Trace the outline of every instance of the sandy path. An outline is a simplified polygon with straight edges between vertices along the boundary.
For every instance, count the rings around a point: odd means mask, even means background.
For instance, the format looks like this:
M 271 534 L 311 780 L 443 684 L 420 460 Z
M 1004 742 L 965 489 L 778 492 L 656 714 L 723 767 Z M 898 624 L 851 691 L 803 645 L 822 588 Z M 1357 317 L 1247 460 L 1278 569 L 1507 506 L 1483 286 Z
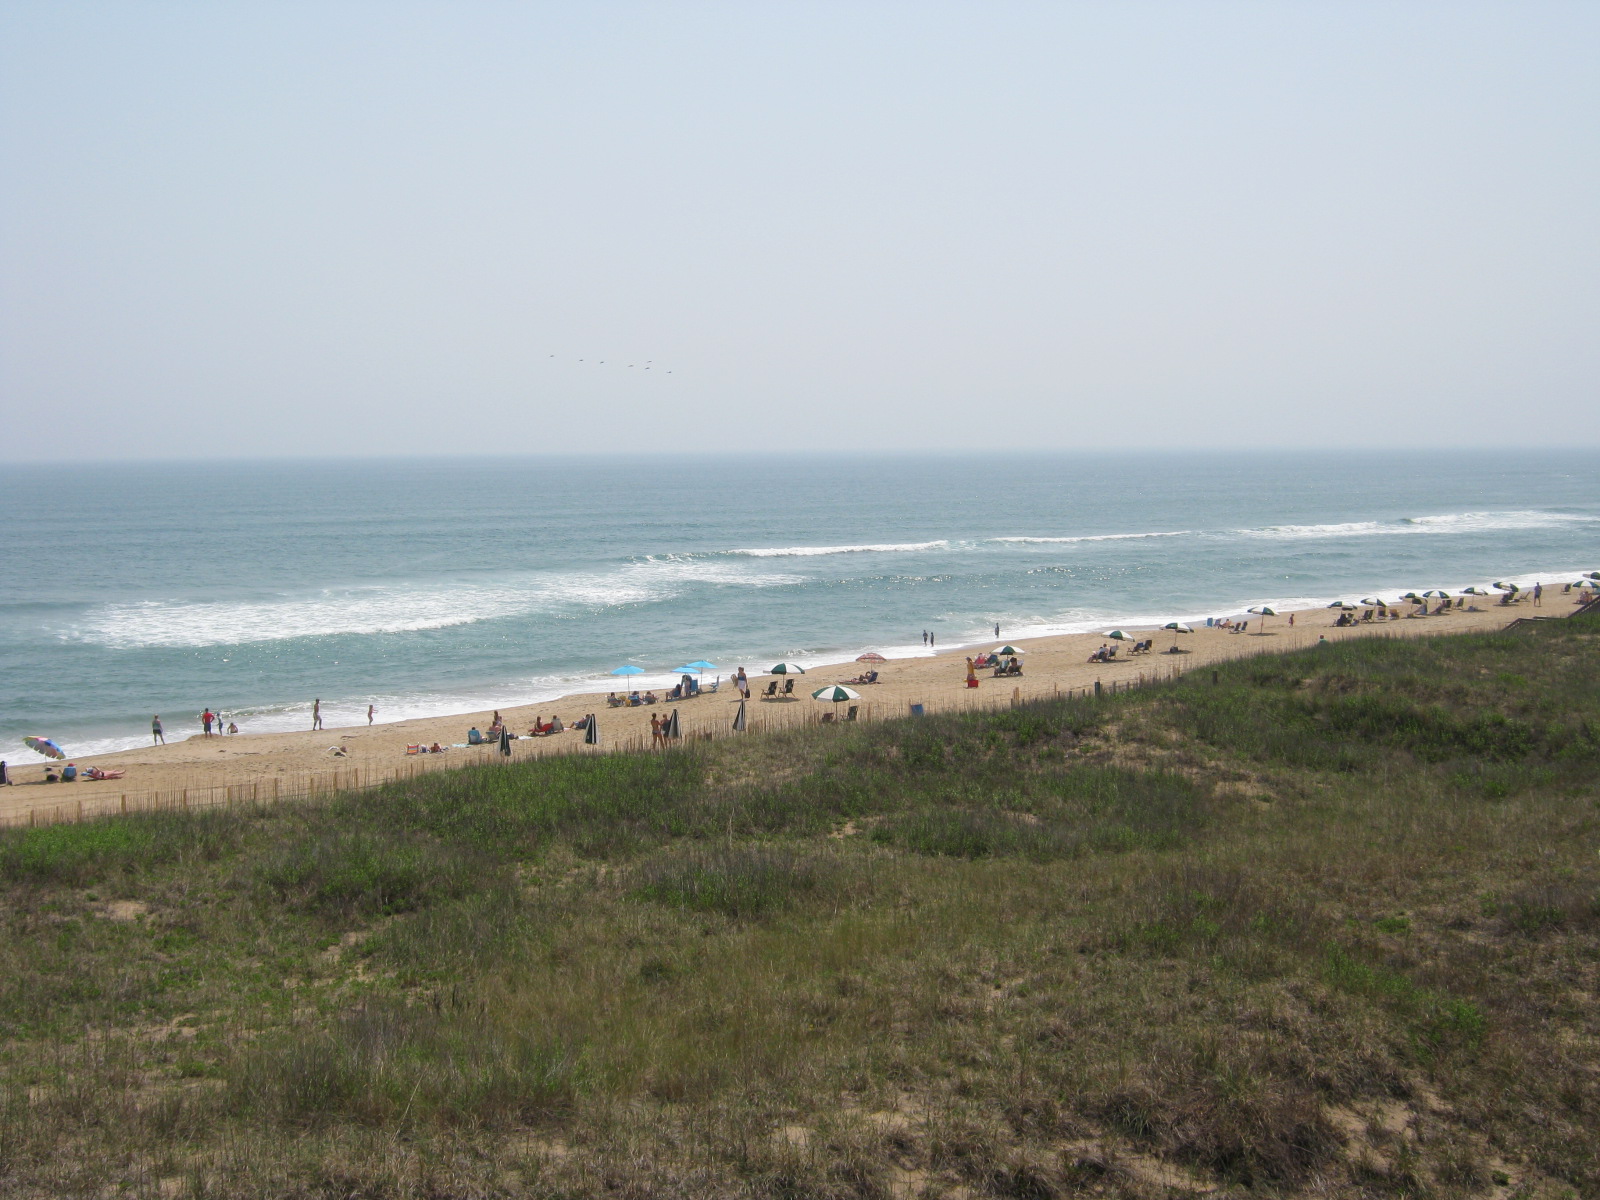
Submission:
M 125 770 L 122 780 L 43 784 L 46 763 L 18 748 L 33 761 L 10 769 L 17 786 L 0 789 L 0 821 L 26 820 L 28 809 L 72 808 L 81 799 L 87 812 L 116 806 L 123 795 L 134 806 L 154 793 L 176 794 L 187 788 L 198 797 L 205 789 L 254 786 L 257 796 L 271 795 L 274 779 L 285 795 L 305 790 L 306 780 L 338 773 L 349 784 L 409 770 L 457 766 L 498 758 L 490 748 L 451 749 L 440 755 L 407 756 L 407 744 L 462 743 L 470 726 L 488 729 L 489 712 L 312 732 L 245 734 L 207 739 L 197 735 L 167 745 L 73 760 L 79 765 Z M 1104 640 L 1098 633 L 1015 640 L 1024 651 L 1025 676 L 1020 679 L 995 679 L 982 670 L 978 689 L 966 688 L 965 648 L 879 664 L 880 684 L 859 688 L 864 719 L 905 714 L 914 702 L 934 711 L 971 706 L 1002 707 L 1015 695 L 1024 699 L 1106 683 L 1157 677 L 1248 654 L 1310 646 L 1324 636 L 1330 641 L 1366 636 L 1430 636 L 1499 628 L 1520 616 L 1563 616 L 1575 607 L 1569 596 L 1548 593 L 1543 608 L 1482 602 L 1478 609 L 1335 629 L 1336 613 L 1317 608 L 1269 619 L 1263 632 L 1257 617 L 1245 634 L 1202 628 L 1179 639 L 1183 654 L 1166 654 L 1174 635 L 1153 631 L 1154 653 L 1102 665 L 1085 661 Z M 665 714 L 671 706 L 608 710 L 603 692 L 502 711 L 513 731 L 525 732 L 535 717 L 559 714 L 568 724 L 590 710 L 598 713 L 604 748 L 648 743 L 650 713 Z M 796 700 L 751 702 L 748 717 L 752 731 L 815 719 L 825 707 L 810 698 L 809 691 L 856 674 L 856 664 L 813 670 L 796 680 Z M 685 734 L 728 732 L 739 697 L 725 677 L 721 691 L 677 705 Z M 568 732 L 551 737 L 519 739 L 512 744 L 514 758 L 582 749 L 582 733 Z M 753 694 L 764 689 L 770 677 L 751 677 Z M 987 642 L 970 652 L 994 648 Z

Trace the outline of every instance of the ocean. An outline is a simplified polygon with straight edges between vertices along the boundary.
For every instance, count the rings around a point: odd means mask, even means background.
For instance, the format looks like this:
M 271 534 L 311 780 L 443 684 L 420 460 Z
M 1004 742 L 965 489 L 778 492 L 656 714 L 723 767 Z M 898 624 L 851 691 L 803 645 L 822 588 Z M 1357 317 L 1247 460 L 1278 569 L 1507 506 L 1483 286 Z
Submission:
M 1252 605 L 1299 606 L 1504 580 L 1563 584 L 1600 567 L 1600 451 L 1039 455 L 996 435 L 961 456 L 724 456 L 0 466 L 0 757 L 33 761 L 22 736 L 52 736 L 73 756 L 148 744 L 150 716 L 160 713 L 173 739 L 198 729 L 196 713 L 214 707 L 246 731 L 309 728 L 312 699 L 322 699 L 327 726 L 363 723 L 370 703 L 383 721 L 516 705 L 619 684 L 608 672 L 627 663 L 645 670 L 633 682 L 661 687 L 686 660 L 762 670 L 776 661 L 843 662 L 870 648 L 892 656 L 922 654 L 925 629 L 946 649 L 989 639 L 997 622 L 1006 639 L 1235 614 Z

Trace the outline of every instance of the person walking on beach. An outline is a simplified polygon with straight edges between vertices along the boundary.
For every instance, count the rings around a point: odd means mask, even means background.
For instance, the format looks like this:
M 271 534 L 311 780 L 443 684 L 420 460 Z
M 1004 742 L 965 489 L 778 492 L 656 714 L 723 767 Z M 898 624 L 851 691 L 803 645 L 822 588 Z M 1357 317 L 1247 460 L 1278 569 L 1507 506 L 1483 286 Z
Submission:
M 749 696 L 749 682 L 746 673 L 745 668 L 741 666 L 738 668 L 735 682 L 737 691 L 740 693 L 741 699 L 748 700 Z
M 652 713 L 650 723 L 651 727 L 652 745 L 658 745 L 663 743 L 662 721 L 659 714 Z
M 203 736 L 209 739 L 212 735 L 211 727 L 215 716 L 208 707 L 201 715 L 201 719 L 203 728 Z
M 320 711 L 320 698 L 314 699 L 312 731 L 323 729 L 323 723 Z
M 154 715 L 151 724 L 153 744 L 165 744 L 164 733 L 160 715 Z
M 1533 607 L 1539 607 L 1542 605 L 1542 582 L 1536 582 L 1533 591 Z
M 368 712 L 367 714 L 369 727 L 373 724 L 375 712 L 375 705 L 369 704 Z

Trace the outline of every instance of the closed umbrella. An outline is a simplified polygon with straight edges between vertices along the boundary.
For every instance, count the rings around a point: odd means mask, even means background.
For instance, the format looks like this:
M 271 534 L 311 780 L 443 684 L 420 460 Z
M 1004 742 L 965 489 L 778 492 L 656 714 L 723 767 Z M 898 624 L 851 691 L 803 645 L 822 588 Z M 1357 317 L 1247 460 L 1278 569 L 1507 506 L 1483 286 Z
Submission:
M 670 739 L 681 739 L 681 733 L 678 710 L 673 709 L 663 730 L 663 737 Z
M 860 695 L 851 688 L 841 685 L 830 685 L 812 693 L 813 699 L 824 702 L 838 703 L 853 700 L 860 700 Z
M 733 731 L 738 732 L 742 732 L 746 731 L 746 701 L 741 698 L 732 726 Z
M 587 715 L 585 733 L 585 743 L 591 745 L 600 745 L 600 737 L 595 714 L 591 713 Z
M 24 744 L 31 749 L 51 759 L 63 759 L 67 756 L 50 738 L 34 736 L 27 736 L 22 739 Z

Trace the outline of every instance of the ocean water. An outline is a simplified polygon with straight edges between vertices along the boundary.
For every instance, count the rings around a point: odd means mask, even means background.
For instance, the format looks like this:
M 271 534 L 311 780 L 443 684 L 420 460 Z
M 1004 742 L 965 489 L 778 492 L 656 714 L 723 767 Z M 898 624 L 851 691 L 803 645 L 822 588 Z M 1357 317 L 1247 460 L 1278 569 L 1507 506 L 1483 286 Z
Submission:
M 628 662 L 646 670 L 635 681 L 660 687 L 685 660 L 762 669 L 779 659 L 841 663 L 870 648 L 892 655 L 923 653 L 921 631 L 933 631 L 941 648 L 986 641 L 998 621 L 1005 638 L 1219 617 L 1261 603 L 1290 606 L 1500 580 L 1567 582 L 1600 567 L 1600 452 L 1036 455 L 991 443 L 962 458 L 764 456 L 688 459 L 515 459 L 0 467 L 0 757 L 31 759 L 19 738 L 42 733 L 76 756 L 147 743 L 150 715 L 161 713 L 171 740 L 197 730 L 196 714 L 209 705 L 250 731 L 308 728 L 311 700 L 321 697 L 328 726 L 363 723 L 369 702 L 383 721 L 524 703 L 617 684 L 606 672 Z

